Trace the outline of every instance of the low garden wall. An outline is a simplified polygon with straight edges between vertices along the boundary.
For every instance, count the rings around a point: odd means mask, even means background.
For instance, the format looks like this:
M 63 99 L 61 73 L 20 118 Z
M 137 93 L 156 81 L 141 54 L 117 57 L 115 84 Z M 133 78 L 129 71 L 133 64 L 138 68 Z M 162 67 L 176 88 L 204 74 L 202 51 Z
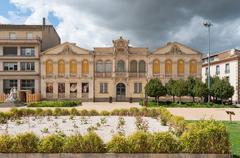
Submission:
M 124 153 L 120 154 L 110 153 L 103 154 L 97 153 L 93 153 L 77 154 L 63 153 L 55 154 L 35 153 L 8 153 L 0 153 L 0 158 L 231 158 L 231 155 L 225 154 L 140 154 L 142 153 L 136 154 L 130 154 Z

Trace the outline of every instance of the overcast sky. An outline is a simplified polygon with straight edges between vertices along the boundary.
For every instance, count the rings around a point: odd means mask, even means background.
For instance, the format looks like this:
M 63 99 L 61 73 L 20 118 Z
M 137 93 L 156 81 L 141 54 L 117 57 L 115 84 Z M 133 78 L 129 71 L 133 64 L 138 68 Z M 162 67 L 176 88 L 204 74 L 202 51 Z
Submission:
M 0 11 L 0 23 L 25 24 L 42 24 L 42 17 L 48 17 L 48 24 L 53 24 L 56 28 L 63 42 L 66 41 L 77 43 L 80 47 L 91 49 L 95 47 L 112 45 L 112 40 L 121 36 L 130 40 L 131 45 L 135 46 L 148 47 L 153 50 L 163 45 L 169 41 L 176 41 L 185 44 L 202 52 L 208 51 L 208 38 L 207 29 L 202 26 L 203 22 L 207 20 L 213 23 L 211 30 L 212 52 L 221 51 L 234 48 L 240 48 L 240 0 L 150 0 L 63 0 L 1 0 Z

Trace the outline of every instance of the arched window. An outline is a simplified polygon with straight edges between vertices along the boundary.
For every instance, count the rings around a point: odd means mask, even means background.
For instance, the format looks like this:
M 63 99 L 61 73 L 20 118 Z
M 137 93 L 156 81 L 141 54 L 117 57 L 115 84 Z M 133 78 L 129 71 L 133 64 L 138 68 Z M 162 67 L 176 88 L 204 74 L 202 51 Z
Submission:
M 139 63 L 139 72 L 141 73 L 146 72 L 146 66 L 145 61 L 141 60 Z
M 180 59 L 179 61 L 178 59 L 177 66 L 178 74 L 183 74 L 184 72 L 184 60 Z
M 160 61 L 158 59 L 154 59 L 156 60 L 153 60 L 153 74 L 159 74 L 160 72 Z
M 108 61 L 105 61 L 105 72 L 112 72 L 112 62 L 110 60 L 106 60 Z
M 49 60 L 46 61 L 46 74 L 49 75 L 53 74 L 53 61 L 49 59 Z
M 104 65 L 102 60 L 98 60 L 96 63 L 96 72 L 104 72 Z
M 171 74 L 172 72 L 172 61 L 169 59 L 165 61 L 165 74 Z
M 137 61 L 136 60 L 132 60 L 130 63 L 130 72 L 137 72 Z
M 70 74 L 76 74 L 77 72 L 77 61 L 75 60 L 71 60 L 70 63 Z
M 64 60 L 59 60 L 58 63 L 58 75 L 60 76 L 64 76 L 65 72 L 65 64 Z
M 119 60 L 117 63 L 117 72 L 124 72 L 125 70 L 125 62 L 123 60 Z
M 82 62 L 82 73 L 84 74 L 88 74 L 89 72 L 89 63 L 87 59 L 84 59 Z
M 190 74 L 194 74 L 197 73 L 197 61 L 195 59 L 191 59 L 193 60 L 190 60 Z

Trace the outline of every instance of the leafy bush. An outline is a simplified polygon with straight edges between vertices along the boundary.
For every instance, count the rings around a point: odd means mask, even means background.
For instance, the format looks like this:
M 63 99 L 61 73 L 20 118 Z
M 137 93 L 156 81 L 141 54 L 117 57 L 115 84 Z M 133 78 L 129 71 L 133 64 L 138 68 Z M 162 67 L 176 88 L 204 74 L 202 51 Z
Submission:
M 70 112 L 71 115 L 75 116 L 79 115 L 79 112 L 76 108 L 72 108 Z
M 183 117 L 179 116 L 172 116 L 169 121 L 170 123 L 170 128 L 172 132 L 178 136 L 180 136 L 186 129 L 186 123 Z
M 153 140 L 151 148 L 151 152 L 156 153 L 174 153 L 179 152 L 181 148 L 180 149 L 180 144 L 177 140 L 171 133 L 167 132 L 160 132 L 158 133 L 154 133 L 153 136 Z
M 170 120 L 172 116 L 172 114 L 165 108 L 161 108 L 159 109 L 160 113 L 161 124 L 163 125 L 167 125 L 167 124 Z
M 39 139 L 35 134 L 31 133 L 22 133 L 24 134 L 19 134 L 14 137 L 13 140 L 12 148 L 11 150 L 15 152 L 28 153 L 32 153 L 37 152 L 37 148 L 39 141 Z
M 128 140 L 125 136 L 121 135 L 114 135 L 111 140 L 107 145 L 107 148 L 108 152 L 115 153 L 128 153 L 129 151 L 129 145 Z
M 63 147 L 65 139 L 65 138 L 59 135 L 53 134 L 54 135 L 50 135 L 45 137 L 40 140 L 38 147 L 38 151 L 44 153 L 59 153 L 63 151 Z
M 84 149 L 83 145 L 84 145 L 83 141 L 83 137 L 79 134 L 75 135 L 73 135 L 66 138 L 65 141 L 63 148 L 63 152 L 70 153 L 79 153 L 84 152 L 83 147 Z
M 110 112 L 106 111 L 101 111 L 99 115 L 104 116 L 109 116 L 110 114 Z
M 211 120 L 209 121 L 200 121 L 190 124 L 189 129 L 183 133 L 180 139 L 183 147 L 183 151 L 185 152 L 194 153 L 215 153 L 222 154 L 229 153 L 230 151 L 229 135 L 228 134 L 226 128 L 223 123 Z
M 1 135 L 0 138 L 0 152 L 3 153 L 7 153 L 12 152 L 11 149 L 11 148 L 13 144 L 13 137 L 8 135 Z
M 100 153 L 105 152 L 105 146 L 102 140 L 95 132 L 91 131 L 89 132 L 84 136 L 83 137 L 83 152 L 85 152 L 90 153 L 88 152 L 95 153 Z
M 81 101 L 77 100 L 79 101 L 42 101 L 31 103 L 28 104 L 29 107 L 73 107 L 79 105 L 81 105 Z
M 132 135 L 128 137 L 129 147 L 129 152 L 134 153 L 146 153 L 151 152 L 151 148 L 153 140 L 153 138 L 151 134 L 143 131 L 138 131 L 136 132 Z

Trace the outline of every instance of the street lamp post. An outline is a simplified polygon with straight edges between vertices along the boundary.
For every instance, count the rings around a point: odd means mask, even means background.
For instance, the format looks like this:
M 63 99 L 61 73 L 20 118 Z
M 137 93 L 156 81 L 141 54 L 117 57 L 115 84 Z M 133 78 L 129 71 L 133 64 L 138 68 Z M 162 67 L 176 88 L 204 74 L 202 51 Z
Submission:
M 210 89 L 210 83 L 211 85 L 210 80 L 210 47 L 211 49 L 210 45 L 211 47 L 210 42 L 210 30 L 211 26 L 212 26 L 214 25 L 210 22 L 206 22 L 202 24 L 205 25 L 203 26 L 208 28 L 208 71 L 207 75 L 208 83 L 208 89 Z M 210 94 L 208 94 L 208 103 L 210 103 L 210 98 L 211 100 L 210 95 Z

